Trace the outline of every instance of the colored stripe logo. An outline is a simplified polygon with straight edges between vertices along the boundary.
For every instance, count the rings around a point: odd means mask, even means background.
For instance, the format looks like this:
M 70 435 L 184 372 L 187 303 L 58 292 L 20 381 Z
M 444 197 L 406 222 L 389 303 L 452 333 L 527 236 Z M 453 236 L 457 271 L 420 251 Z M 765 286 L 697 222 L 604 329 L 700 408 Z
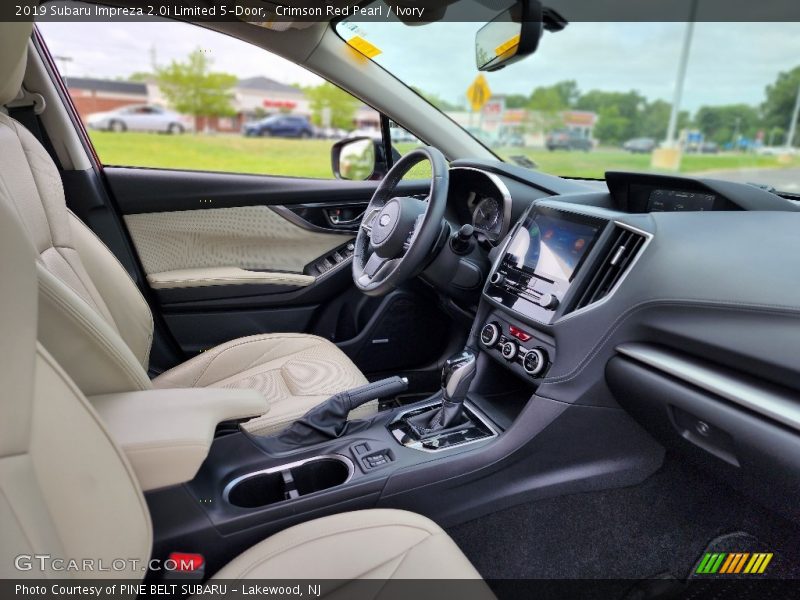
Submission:
M 763 574 L 773 557 L 774 553 L 705 553 L 696 570 L 696 574 Z

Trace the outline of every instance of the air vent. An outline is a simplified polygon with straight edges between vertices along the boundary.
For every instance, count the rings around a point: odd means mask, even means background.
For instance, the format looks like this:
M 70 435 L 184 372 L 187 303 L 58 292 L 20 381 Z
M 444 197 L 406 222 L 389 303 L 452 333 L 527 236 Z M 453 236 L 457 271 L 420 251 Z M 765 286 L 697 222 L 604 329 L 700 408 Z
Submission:
M 598 262 L 599 266 L 573 309 L 577 310 L 601 300 L 612 291 L 643 247 L 647 239 L 644 235 L 617 225 L 614 232 L 613 242 L 609 245 L 605 254 Z

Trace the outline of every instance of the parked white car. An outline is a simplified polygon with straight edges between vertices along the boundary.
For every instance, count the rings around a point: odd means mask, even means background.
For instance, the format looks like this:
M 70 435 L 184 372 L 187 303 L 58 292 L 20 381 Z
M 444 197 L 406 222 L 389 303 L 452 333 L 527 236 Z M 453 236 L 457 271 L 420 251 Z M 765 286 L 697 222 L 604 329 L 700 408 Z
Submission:
M 390 127 L 390 135 L 392 142 L 419 142 L 418 138 L 406 130 L 402 128 L 398 127 Z
M 161 132 L 175 134 L 179 134 L 192 129 L 192 122 L 191 118 L 156 105 L 130 105 L 111 111 L 90 114 L 87 118 L 87 126 L 94 129 L 119 132 L 130 131 L 138 131 Z
M 762 146 L 756 149 L 756 154 L 760 155 L 769 156 L 792 155 L 797 154 L 797 149 L 792 147 L 787 148 L 786 146 Z

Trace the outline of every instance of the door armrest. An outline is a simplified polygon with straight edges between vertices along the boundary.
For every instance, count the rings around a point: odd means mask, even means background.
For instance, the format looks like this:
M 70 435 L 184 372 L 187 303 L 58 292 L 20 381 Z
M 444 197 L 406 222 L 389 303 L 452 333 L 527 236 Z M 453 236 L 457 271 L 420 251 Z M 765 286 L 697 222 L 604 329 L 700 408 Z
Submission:
M 268 411 L 268 404 L 259 391 L 248 389 L 199 388 L 177 389 L 172 388 L 99 395 L 88 398 L 103 420 L 111 436 L 126 454 L 142 487 L 146 491 L 190 481 L 195 475 L 208 454 L 216 427 L 220 422 L 262 415 Z
M 221 267 L 190 268 L 149 274 L 146 278 L 153 289 L 167 289 L 255 284 L 303 287 L 309 286 L 315 282 L 315 277 L 299 273 L 259 271 L 248 270 L 233 266 Z

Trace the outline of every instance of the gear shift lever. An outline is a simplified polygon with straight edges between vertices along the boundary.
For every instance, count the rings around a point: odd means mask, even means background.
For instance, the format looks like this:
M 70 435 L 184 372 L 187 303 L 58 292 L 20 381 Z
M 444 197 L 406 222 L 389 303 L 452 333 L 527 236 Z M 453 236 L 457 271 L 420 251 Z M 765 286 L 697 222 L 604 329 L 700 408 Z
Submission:
M 442 372 L 442 406 L 432 413 L 425 413 L 409 419 L 409 423 L 417 434 L 423 436 L 442 431 L 461 424 L 463 420 L 463 406 L 468 389 L 477 371 L 477 355 L 468 348 L 450 357 L 446 362 Z

